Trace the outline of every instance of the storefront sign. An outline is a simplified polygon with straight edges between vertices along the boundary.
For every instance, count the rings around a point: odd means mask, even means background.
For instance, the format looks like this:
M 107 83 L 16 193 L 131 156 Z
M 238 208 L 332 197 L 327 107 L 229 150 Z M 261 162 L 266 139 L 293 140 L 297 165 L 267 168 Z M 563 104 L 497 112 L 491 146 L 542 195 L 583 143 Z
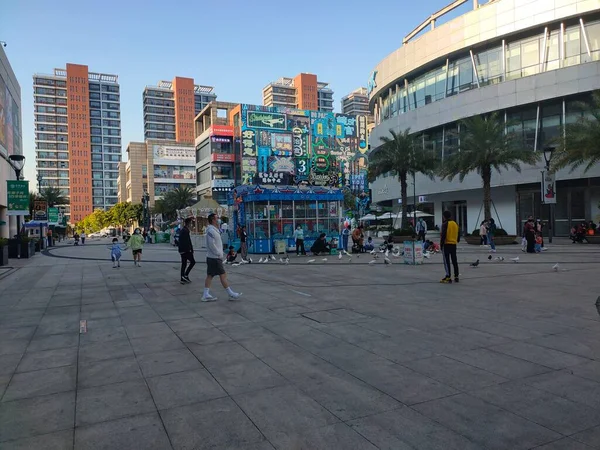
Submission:
M 226 188 L 233 187 L 234 185 L 234 180 L 232 179 L 213 179 L 211 184 L 213 188 Z
M 541 195 L 543 204 L 556 204 L 556 183 L 555 174 L 547 172 L 542 172 Z
M 256 182 L 262 184 L 272 185 L 276 185 L 289 184 L 289 174 L 284 173 L 280 172 L 277 173 L 273 172 L 258 172 L 256 178 Z
M 211 161 L 214 162 L 235 162 L 235 155 L 233 154 L 217 153 L 213 153 L 211 156 Z
M 195 163 L 195 149 L 192 147 L 177 146 L 161 145 L 153 145 L 153 154 L 155 162 L 158 160 L 193 160 Z
M 29 182 L 25 181 L 7 180 L 7 204 L 8 208 L 7 215 L 29 215 Z
M 228 137 L 226 137 L 212 136 L 211 139 L 212 142 L 217 143 L 230 143 L 232 142 L 232 138 Z
M 263 128 L 277 130 L 286 130 L 287 126 L 285 114 L 267 112 L 251 111 L 247 111 L 247 126 L 250 128 Z
M 34 220 L 44 221 L 48 220 L 48 203 L 45 201 L 39 201 L 39 200 L 34 202 L 34 206 L 33 210 L 34 216 Z
M 256 156 L 256 134 L 254 130 L 244 130 L 242 133 L 242 152 L 243 156 L 253 157 Z
M 367 120 L 366 116 L 362 115 L 363 116 L 357 116 L 357 134 L 359 142 L 358 146 L 360 153 L 364 154 L 368 150 L 367 133 Z
M 213 125 L 211 126 L 211 130 L 210 132 L 211 136 L 226 136 L 233 137 L 234 130 L 232 126 L 220 125 Z

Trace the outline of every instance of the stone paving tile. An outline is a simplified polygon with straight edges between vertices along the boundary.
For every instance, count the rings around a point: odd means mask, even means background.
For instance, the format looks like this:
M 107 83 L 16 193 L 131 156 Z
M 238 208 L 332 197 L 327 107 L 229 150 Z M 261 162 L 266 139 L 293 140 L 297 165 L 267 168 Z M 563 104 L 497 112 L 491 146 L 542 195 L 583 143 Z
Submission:
M 548 429 L 490 404 L 486 403 L 467 394 L 458 394 L 458 395 L 431 401 L 412 407 L 422 414 L 451 429 L 486 448 L 502 450 L 509 449 L 528 449 L 559 439 L 561 435 Z
M 279 386 L 288 383 L 288 381 L 259 359 L 253 358 L 253 360 L 249 360 L 222 365 L 211 366 L 209 370 L 212 375 L 225 390 L 230 395 L 234 395 L 257 390 Z
M 0 442 L 49 433 L 62 430 L 69 430 L 72 434 L 75 410 L 75 391 L 0 403 Z
M 88 326 L 87 332 L 80 335 L 80 341 L 82 345 L 85 345 L 93 343 L 101 343 L 127 339 L 127 335 L 124 327 L 119 324 L 114 326 L 114 322 L 112 326 L 98 326 L 100 327 Z
M 597 426 L 572 435 L 571 438 L 577 441 L 585 444 L 591 447 L 596 449 L 600 448 L 600 426 Z
M 301 432 L 294 432 L 290 433 L 282 432 L 277 434 L 272 441 L 277 449 L 300 449 L 323 450 L 339 449 L 350 450 L 376 450 L 377 448 L 366 439 L 344 423 L 339 423 L 332 425 L 305 430 Z
M 146 379 L 157 408 L 160 410 L 197 403 L 204 401 L 227 396 L 227 394 L 211 374 L 204 369 L 182 372 L 164 375 Z
M 199 369 L 203 368 L 194 356 L 187 348 L 182 350 L 172 350 L 158 353 L 154 353 L 138 356 L 137 359 L 143 374 L 146 378 L 173 373 Z
M 205 345 L 214 344 L 231 341 L 231 338 L 213 326 L 212 328 L 205 328 L 182 331 L 177 333 L 180 339 L 187 344 L 191 343 L 196 344 Z
M 50 433 L 34 437 L 15 440 L 2 443 L 0 447 L 4 450 L 33 450 L 37 449 L 50 450 L 72 450 L 73 446 L 73 430 L 66 430 L 53 433 Z
M 36 370 L 45 369 L 71 365 L 75 365 L 77 362 L 77 357 L 78 351 L 76 347 L 67 347 L 63 348 L 40 351 L 30 351 L 26 352 L 17 368 L 17 372 L 27 372 Z
M 83 388 L 99 386 L 133 380 L 142 380 L 142 375 L 137 361 L 133 356 L 129 357 L 114 359 L 110 359 L 89 363 L 80 364 L 78 375 L 78 388 Z
M 130 339 L 130 342 L 136 355 L 140 355 L 152 353 L 163 352 L 169 350 L 180 350 L 186 348 L 184 344 L 176 334 L 171 331 L 169 334 L 163 333 L 150 336 L 147 336 L 134 339 Z
M 526 342 L 513 342 L 491 347 L 488 349 L 501 353 L 525 360 L 548 367 L 555 369 L 561 369 L 567 367 L 579 365 L 587 362 L 590 360 L 575 355 L 543 347 Z
M 583 444 L 572 439 L 567 437 L 567 438 L 560 439 L 555 441 L 535 448 L 535 450 L 590 450 L 590 446 Z
M 531 377 L 524 379 L 523 382 L 535 388 L 540 389 L 588 406 L 592 408 L 600 409 L 600 383 L 575 376 L 565 371 L 558 371 Z
M 254 355 L 239 344 L 235 342 L 226 342 L 210 345 L 188 344 L 189 348 L 205 367 L 206 366 L 208 369 L 257 359 Z
M 29 339 L 14 339 L 12 340 L 0 340 L 0 356 L 15 354 L 23 354 L 29 343 Z
M 426 450 L 479 450 L 481 446 L 461 435 L 445 427 L 408 407 L 402 407 L 391 411 L 385 412 L 350 421 L 348 424 L 360 434 L 381 449 L 398 450 L 409 450 L 413 449 Z
M 75 430 L 75 450 L 135 449 L 146 450 L 168 450 L 172 448 L 160 418 L 156 412 L 108 421 L 87 426 L 79 427 Z
M 126 326 L 126 331 L 129 339 L 136 339 L 145 337 L 149 336 L 153 336 L 167 334 L 172 334 L 172 330 L 170 329 L 168 325 L 162 322 L 158 322 L 154 323 L 146 324 L 130 325 Z
M 152 412 L 156 410 L 146 383 L 142 380 L 137 380 L 102 386 L 83 389 L 79 389 L 77 395 L 76 421 L 77 427 L 124 417 Z
M 0 356 L 0 383 L 4 384 L 8 384 L 17 366 L 21 360 L 22 356 L 21 354 L 11 354 L 9 355 Z
M 165 410 L 160 413 L 173 446 L 174 450 L 195 449 L 223 449 L 252 448 L 250 444 L 257 444 L 264 441 L 264 437 L 252 422 L 230 398 L 223 398 Z
M 30 372 L 16 373 L 11 380 L 2 399 L 3 403 L 13 400 L 21 399 L 75 390 L 76 384 L 76 366 L 67 366 Z
M 567 368 L 563 371 L 570 373 L 579 377 L 594 381 L 600 383 L 600 361 L 588 361 L 588 362 Z
M 36 337 L 32 340 L 27 348 L 27 351 L 40 351 L 71 347 L 77 347 L 79 344 L 79 333 L 77 329 L 77 332 Z
M 92 343 L 85 345 L 81 345 L 79 348 L 79 362 L 86 364 L 103 360 L 134 356 L 133 350 L 130 344 L 129 340 L 121 340 L 108 341 L 107 343 L 101 342 Z
M 31 339 L 34 333 L 36 328 L 35 326 L 13 327 L 6 327 L 0 326 L 0 340 L 27 339 Z

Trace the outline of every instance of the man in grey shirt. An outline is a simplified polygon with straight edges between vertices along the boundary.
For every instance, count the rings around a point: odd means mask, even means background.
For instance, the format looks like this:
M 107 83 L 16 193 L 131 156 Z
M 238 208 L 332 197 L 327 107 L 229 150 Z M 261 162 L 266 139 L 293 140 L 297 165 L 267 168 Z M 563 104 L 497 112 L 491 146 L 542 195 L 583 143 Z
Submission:
M 211 283 L 214 276 L 219 276 L 222 285 L 227 291 L 229 296 L 229 300 L 236 300 L 243 294 L 234 292 L 229 285 L 227 279 L 227 275 L 223 263 L 223 244 L 221 238 L 221 234 L 219 230 L 216 226 L 217 222 L 217 218 L 215 214 L 209 214 L 208 219 L 209 226 L 206 231 L 206 237 L 207 255 L 206 259 L 207 265 L 207 276 L 205 282 L 204 292 L 201 300 L 204 302 L 216 301 L 218 299 L 210 294 Z

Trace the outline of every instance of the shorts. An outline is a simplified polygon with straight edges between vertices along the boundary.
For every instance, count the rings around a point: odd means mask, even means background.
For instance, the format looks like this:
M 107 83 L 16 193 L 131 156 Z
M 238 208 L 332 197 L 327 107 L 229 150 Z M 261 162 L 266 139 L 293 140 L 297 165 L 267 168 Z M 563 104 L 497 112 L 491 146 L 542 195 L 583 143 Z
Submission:
M 206 258 L 207 268 L 207 275 L 212 277 L 221 275 L 226 273 L 223 264 L 222 260 L 217 258 Z
M 142 254 L 142 249 L 134 249 L 136 250 L 132 250 L 133 255 Z

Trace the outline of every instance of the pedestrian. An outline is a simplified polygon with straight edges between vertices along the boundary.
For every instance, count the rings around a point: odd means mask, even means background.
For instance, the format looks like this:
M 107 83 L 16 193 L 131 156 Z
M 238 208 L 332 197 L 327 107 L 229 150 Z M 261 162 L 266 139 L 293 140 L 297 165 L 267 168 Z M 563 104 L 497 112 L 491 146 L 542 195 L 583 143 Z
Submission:
M 243 225 L 240 230 L 239 237 L 240 235 L 240 251 L 242 260 L 246 261 L 248 252 L 247 245 L 247 240 L 248 236 L 245 225 L 244 227 Z M 210 226 L 210 221 L 209 224 Z
M 533 217 L 529 215 L 528 220 L 525 224 L 524 229 L 524 235 L 527 243 L 526 248 L 527 253 L 535 253 L 535 226 Z
M 216 228 L 217 220 L 215 213 L 208 216 L 208 226 L 206 232 L 206 240 L 207 254 L 206 258 L 207 266 L 207 276 L 205 282 L 204 292 L 201 301 L 206 302 L 216 301 L 218 299 L 210 294 L 210 289 L 213 277 L 219 276 L 222 285 L 228 293 L 230 300 L 236 300 L 243 294 L 234 292 L 229 285 L 223 263 L 223 248 L 220 231 Z
M 544 242 L 543 237 L 543 224 L 541 220 L 542 219 L 537 218 L 535 223 L 535 227 L 536 237 L 538 233 L 542 240 L 541 245 L 541 249 L 544 250 L 545 250 Z
M 181 231 L 178 243 L 178 250 L 181 258 L 180 281 L 181 284 L 190 283 L 189 274 L 195 265 L 194 251 L 190 235 L 189 227 L 193 218 L 186 218 L 184 221 L 184 226 Z
M 423 218 L 421 218 L 423 217 L 419 218 L 417 223 L 416 226 L 416 231 L 418 236 L 417 239 L 419 241 L 425 242 L 425 238 L 427 231 L 427 225 Z
M 488 219 L 487 234 L 487 238 L 488 244 L 490 247 L 490 253 L 496 253 L 496 247 L 494 239 L 497 228 L 497 227 L 493 218 L 489 218 L 491 219 Z
M 304 257 L 306 254 L 304 243 L 304 229 L 303 231 L 301 224 L 297 224 L 295 232 L 294 230 L 293 238 L 295 239 L 296 249 L 296 253 L 298 257 L 301 253 Z
M 120 267 L 120 261 L 122 254 L 122 250 L 127 250 L 127 245 L 126 247 L 122 249 L 118 241 L 118 237 L 117 239 L 116 237 L 112 239 L 112 245 L 109 246 L 110 249 L 111 259 L 113 263 L 113 268 L 117 268 Z
M 347 249 L 348 245 L 349 237 L 351 233 L 350 224 L 346 224 L 348 225 L 345 225 L 343 230 L 342 233 L 342 246 L 345 252 L 347 253 Z
M 457 259 L 457 244 L 460 240 L 458 224 L 452 219 L 451 211 L 444 211 L 443 216 L 443 220 L 440 243 L 443 254 L 444 265 L 446 274 L 444 278 L 439 282 L 444 283 L 452 283 L 450 264 L 451 261 L 454 271 L 454 282 L 459 283 L 459 269 Z
M 540 253 L 542 250 L 543 239 L 542 238 L 541 233 L 537 233 L 534 247 L 535 253 Z
M 364 238 L 363 229 L 362 225 L 360 225 L 352 231 L 353 249 L 356 248 L 356 253 L 362 253 L 364 250 Z
M 142 249 L 144 242 L 140 229 L 136 228 L 133 235 L 130 237 L 129 242 L 130 248 L 132 249 L 132 253 L 135 266 L 141 267 L 141 261 Z
M 79 245 L 79 242 L 80 236 L 76 231 L 73 236 L 74 240 L 74 245 L 77 246 Z
M 83 230 L 80 236 L 82 245 L 84 245 L 85 244 L 86 234 Z
M 485 220 L 481 222 L 480 229 L 480 245 L 485 246 L 487 246 L 488 242 L 487 237 L 487 223 Z

